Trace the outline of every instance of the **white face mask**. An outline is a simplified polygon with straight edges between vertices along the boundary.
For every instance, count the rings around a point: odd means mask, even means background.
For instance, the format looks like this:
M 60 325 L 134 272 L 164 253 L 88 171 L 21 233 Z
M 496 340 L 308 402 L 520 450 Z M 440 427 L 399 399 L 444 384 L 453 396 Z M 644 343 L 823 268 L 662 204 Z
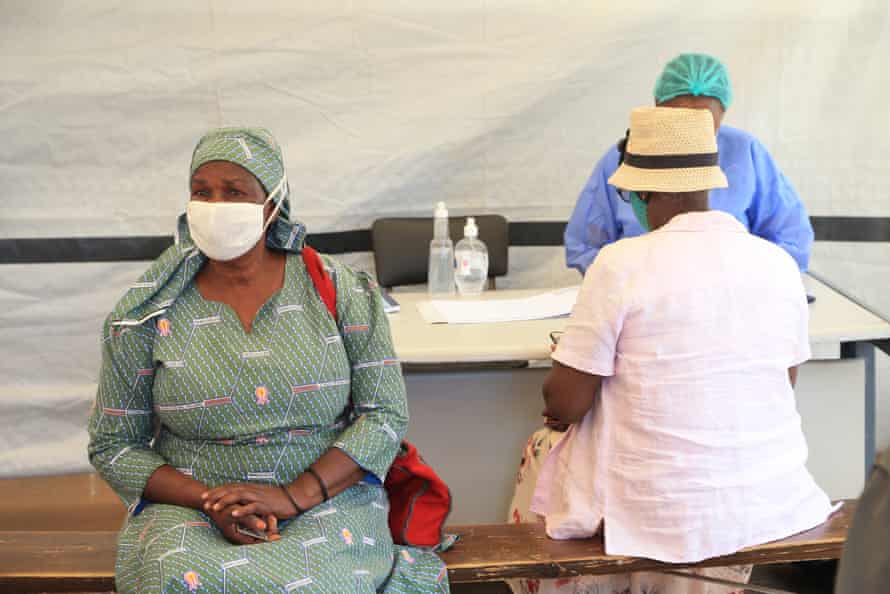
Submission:
M 244 255 L 260 241 L 266 229 L 276 217 L 280 207 L 281 199 L 276 205 L 268 220 L 263 221 L 263 211 L 266 203 L 274 198 L 276 194 L 282 191 L 286 183 L 286 175 L 282 179 L 263 204 L 239 203 L 215 203 L 192 200 L 187 205 L 187 217 L 190 234 L 197 247 L 210 259 L 220 261 L 229 261 Z

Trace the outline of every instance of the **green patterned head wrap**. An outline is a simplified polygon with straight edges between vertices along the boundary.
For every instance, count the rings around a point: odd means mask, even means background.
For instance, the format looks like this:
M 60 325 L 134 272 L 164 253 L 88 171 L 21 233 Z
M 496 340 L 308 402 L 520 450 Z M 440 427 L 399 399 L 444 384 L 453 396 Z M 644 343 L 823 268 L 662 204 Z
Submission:
M 286 220 L 290 217 L 289 193 L 283 156 L 280 147 L 269 131 L 263 128 L 237 127 L 228 127 L 209 131 L 199 141 L 193 153 L 190 169 L 190 177 L 205 163 L 213 161 L 225 161 L 239 165 L 253 174 L 263 187 L 267 195 L 282 185 L 281 189 L 274 199 L 276 203 L 281 202 L 281 212 Z
M 728 109 L 732 101 L 732 91 L 729 76 L 726 68 L 717 58 L 704 54 L 689 54 L 679 55 L 666 64 L 656 83 L 654 91 L 656 104 L 660 105 L 679 96 L 687 95 L 712 97 L 720 101 L 724 109 Z

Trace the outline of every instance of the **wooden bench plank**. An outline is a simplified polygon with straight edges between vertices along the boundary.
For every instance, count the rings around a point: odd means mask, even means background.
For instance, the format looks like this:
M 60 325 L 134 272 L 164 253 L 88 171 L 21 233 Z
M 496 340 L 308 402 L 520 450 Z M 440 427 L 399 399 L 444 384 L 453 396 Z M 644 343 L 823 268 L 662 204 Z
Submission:
M 666 564 L 646 559 L 605 555 L 601 539 L 557 541 L 547 538 L 541 524 L 503 524 L 448 527 L 449 532 L 461 534 L 463 539 L 451 550 L 442 555 L 448 566 L 451 583 L 498 581 L 513 578 L 550 578 L 623 573 L 636 571 L 749 564 L 771 564 L 839 558 L 850 522 L 855 511 L 855 502 L 849 502 L 824 524 L 810 531 L 779 541 L 743 550 L 735 554 L 694 564 Z M 108 531 L 0 531 L 0 591 L 29 592 L 64 592 L 109 591 L 114 589 L 114 568 L 117 532 Z
M 70 530 L 77 531 L 118 530 L 123 524 L 126 514 L 126 507 L 102 479 L 95 472 L 65 475 L 28 477 L 12 479 L 0 479 L 0 526 L 2 530 L 13 531 L 20 530 L 25 531 L 44 530 L 51 531 Z
M 692 567 L 712 567 L 745 564 L 763 565 L 839 558 L 855 508 L 855 501 L 848 502 L 825 523 L 811 530 L 779 541 L 745 549 L 734 554 L 691 564 L 668 564 L 642 558 L 610 556 L 605 554 L 602 539 L 555 541 L 547 537 L 541 524 L 502 524 L 448 527 L 450 532 L 462 535 L 462 540 L 451 550 L 442 555 L 449 568 L 449 576 L 452 583 L 484 582 L 515 578 L 557 578 L 584 575 L 598 575 L 667 569 L 673 570 Z
M 0 535 L 0 592 L 106 592 L 114 590 L 114 570 L 116 554 L 117 532 L 109 531 L 2 531 Z

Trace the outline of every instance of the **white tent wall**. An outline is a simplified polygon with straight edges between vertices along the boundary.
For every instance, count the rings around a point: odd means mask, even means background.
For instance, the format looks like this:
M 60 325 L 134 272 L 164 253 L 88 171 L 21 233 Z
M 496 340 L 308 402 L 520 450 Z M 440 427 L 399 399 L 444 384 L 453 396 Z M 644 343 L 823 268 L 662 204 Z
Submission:
M 730 69 L 737 98 L 725 121 L 753 132 L 769 147 L 814 216 L 888 216 L 890 124 L 885 105 L 890 88 L 890 7 L 885 0 L 744 1 L 719 6 L 690 0 L 605 2 L 557 1 L 453 1 L 197 2 L 25 1 L 0 0 L 0 239 L 170 235 L 187 198 L 187 167 L 194 142 L 208 127 L 243 124 L 268 126 L 284 146 L 296 215 L 314 232 L 367 228 L 380 215 L 429 215 L 435 202 L 444 199 L 454 213 L 498 212 L 513 221 L 566 220 L 597 158 L 625 131 L 629 109 L 650 102 L 654 80 L 664 62 L 681 51 L 705 51 L 721 57 Z M 101 319 L 146 263 L 0 264 L 0 476 L 86 468 L 84 426 L 95 387 Z M 811 268 L 881 313 L 890 314 L 888 243 L 823 244 L 817 245 Z M 552 286 L 577 282 L 577 274 L 565 269 L 560 248 L 512 248 L 508 286 Z M 880 443 L 890 443 L 890 364 L 881 359 Z M 344 256 L 344 260 L 371 270 L 367 253 Z

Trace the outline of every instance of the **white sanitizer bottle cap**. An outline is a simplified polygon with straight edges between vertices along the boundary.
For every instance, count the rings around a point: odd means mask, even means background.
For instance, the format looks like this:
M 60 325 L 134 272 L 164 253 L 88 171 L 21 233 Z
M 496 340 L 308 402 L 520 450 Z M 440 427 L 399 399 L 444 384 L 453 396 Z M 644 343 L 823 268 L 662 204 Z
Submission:
M 448 211 L 445 202 L 439 202 L 437 203 L 434 216 L 437 218 L 448 218 Z

